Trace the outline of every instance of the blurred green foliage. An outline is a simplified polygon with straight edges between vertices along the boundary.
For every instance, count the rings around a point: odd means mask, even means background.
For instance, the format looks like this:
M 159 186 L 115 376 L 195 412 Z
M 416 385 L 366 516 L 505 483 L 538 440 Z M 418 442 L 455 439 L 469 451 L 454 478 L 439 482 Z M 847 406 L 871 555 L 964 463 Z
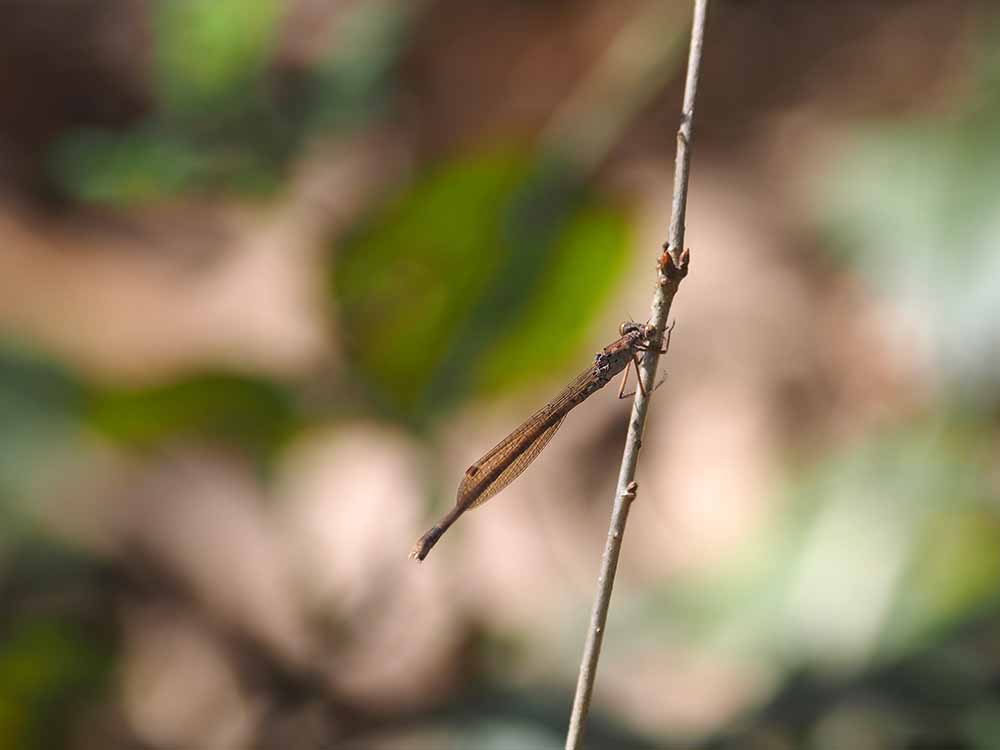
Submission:
M 272 0 L 163 0 L 154 4 L 154 113 L 124 132 L 83 129 L 65 135 L 50 149 L 49 172 L 57 185 L 77 200 L 124 206 L 160 199 L 185 191 L 222 189 L 254 193 L 277 189 L 286 166 L 314 135 L 360 125 L 379 109 L 391 88 L 389 75 L 404 42 L 409 13 L 394 0 L 361 3 L 348 11 L 332 35 L 328 53 L 307 70 L 276 71 L 275 65 L 284 5 Z
M 867 672 L 919 658 L 925 650 L 960 632 L 961 625 L 1000 608 L 995 572 L 1000 569 L 1000 508 L 990 486 L 989 473 L 993 460 L 985 424 L 921 418 L 870 435 L 790 478 L 780 514 L 732 556 L 695 575 L 644 590 L 621 605 L 627 634 L 619 642 L 620 648 L 650 640 L 722 655 L 726 661 L 770 666 L 776 676 L 805 670 L 816 678 L 840 685 Z
M 104 389 L 93 394 L 89 401 L 87 415 L 89 425 L 111 438 L 133 447 L 147 449 L 181 437 L 208 439 L 239 450 L 260 460 L 269 456 L 300 423 L 297 407 L 291 391 L 273 382 L 258 378 L 217 373 L 183 378 L 160 385 L 133 389 Z
M 94 430 L 128 450 L 147 450 L 182 439 L 208 439 L 263 461 L 298 424 L 297 410 L 287 390 L 266 380 L 223 374 L 190 377 L 155 387 L 123 389 L 89 383 L 65 367 L 19 346 L 0 345 L 0 602 L 0 748 L 37 749 L 66 746 L 78 718 L 99 703 L 115 661 L 115 645 L 101 634 L 111 628 L 107 613 L 97 614 L 109 589 L 101 580 L 105 563 L 86 550 L 54 536 L 38 515 L 52 510 L 51 496 L 60 492 L 85 465 L 90 446 L 84 434 Z
M 837 491 L 821 494 L 823 513 L 850 513 L 854 532 L 834 538 L 814 584 L 840 588 L 842 607 L 828 606 L 825 616 L 842 625 L 847 612 L 856 620 L 868 608 L 873 624 L 870 638 L 857 644 L 881 663 L 929 661 L 949 651 L 941 644 L 966 639 L 970 623 L 995 621 L 1000 599 L 995 573 L 1000 569 L 1000 504 L 995 481 L 995 415 L 1000 404 L 1000 253 L 1000 98 L 996 84 L 1000 67 L 996 24 L 983 26 L 987 40 L 972 57 L 973 85 L 966 103 L 953 113 L 873 123 L 860 127 L 844 158 L 838 161 L 823 189 L 821 222 L 854 270 L 909 325 L 909 333 L 922 346 L 923 370 L 935 374 L 933 401 L 924 417 L 869 440 L 846 464 L 831 458 L 824 462 L 825 486 Z M 924 665 L 921 681 L 944 686 L 930 703 L 954 705 L 951 718 L 970 747 L 996 747 L 999 737 L 995 702 L 983 702 L 989 662 L 981 667 L 967 654 L 962 666 Z M 881 576 L 886 584 L 881 598 L 865 595 Z
M 508 149 L 474 154 L 442 166 L 387 203 L 337 251 L 332 283 L 345 345 L 372 400 L 389 416 L 420 425 L 472 392 L 497 392 L 557 367 L 575 350 L 624 267 L 629 242 L 625 218 L 600 206 L 581 190 L 570 167 L 534 160 L 526 153 Z
M 85 130 L 63 139 L 54 149 L 54 163 L 59 183 L 77 199 L 92 203 L 125 204 L 148 201 L 181 191 L 192 184 L 207 178 L 203 171 L 207 166 L 196 148 L 181 140 L 172 139 L 165 133 L 140 128 L 134 132 L 118 134 L 103 131 Z
M 21 347 L 7 345 L 0 348 L 0 473 L 0 502 L 27 503 L 56 473 L 61 460 L 71 453 L 87 390 L 71 373 L 48 360 Z M 0 541 L 9 524 L 0 524 Z
M 112 663 L 109 648 L 86 636 L 83 629 L 71 622 L 39 617 L 26 617 L 3 625 L 3 636 L 0 640 L 0 748 L 15 750 L 43 750 L 65 746 L 73 730 L 71 719 L 87 706 L 96 706 L 106 685 Z
M 276 44 L 281 6 L 274 0 L 214 0 L 210 3 L 193 0 L 172 0 L 155 4 L 156 71 L 162 107 L 171 114 L 185 118 L 204 118 L 206 113 L 243 109 L 247 98 L 256 97 Z
M 27 498 L 39 489 L 39 482 L 53 476 L 57 458 L 77 450 L 81 430 L 91 429 L 129 449 L 148 450 L 183 439 L 203 439 L 232 448 L 258 460 L 265 460 L 304 422 L 293 388 L 268 379 L 218 372 L 180 377 L 161 384 L 138 387 L 107 386 L 87 382 L 69 370 L 38 355 L 16 347 L 0 346 L 0 419 L 5 427 L 0 433 L 0 497 Z
M 957 115 L 867 125 L 824 187 L 823 221 L 859 275 L 928 334 L 932 371 L 945 373 L 931 412 L 830 453 L 788 482 L 785 512 L 738 556 L 707 576 L 643 591 L 618 609 L 625 637 L 610 649 L 647 639 L 736 654 L 793 673 L 801 668 L 841 685 L 915 662 L 982 614 L 995 616 L 1000 549 L 1000 507 L 991 481 L 996 427 L 983 417 L 1000 406 L 1000 252 L 1000 88 L 984 84 L 973 107 Z M 470 395 L 496 394 L 563 367 L 578 348 L 625 267 L 630 237 L 627 219 L 587 194 L 572 167 L 521 149 L 481 150 L 439 165 L 379 207 L 331 255 L 330 288 L 350 365 L 382 415 L 422 428 Z M 52 175 L 75 198 L 121 206 L 200 189 L 262 190 L 279 186 L 283 169 L 314 134 L 360 125 L 379 110 L 391 92 L 390 72 L 405 42 L 407 14 L 387 1 L 359 3 L 318 64 L 293 80 L 279 81 L 272 73 L 283 7 L 274 0 L 163 0 L 154 11 L 156 112 L 127 132 L 81 131 L 67 135 L 51 152 Z M 121 388 L 93 385 L 56 364 L 7 347 L 0 353 L 0 581 L 27 581 L 40 590 L 61 582 L 66 571 L 87 572 L 88 563 L 34 535 L 24 506 L 75 450 L 80 433 L 90 429 L 127 450 L 148 451 L 181 439 L 209 440 L 265 461 L 304 423 L 294 386 L 226 373 L 187 375 L 153 387 Z M 45 617 L 7 617 L 0 645 L 0 747 L 49 747 L 59 742 L 70 702 L 86 703 L 104 683 L 112 658 L 77 625 Z M 986 748 L 1000 735 L 1000 710 L 976 681 L 989 679 L 971 667 L 952 683 L 938 658 L 922 681 L 962 697 L 964 735 Z M 531 709 L 522 707 L 507 722 L 467 725 L 462 739 L 482 747 L 556 743 L 557 734 L 522 721 Z M 870 718 L 819 694 L 831 708 L 812 730 L 814 747 L 845 746 L 839 727 L 863 726 Z M 1000 64 L 987 57 L 982 80 L 995 81 Z M 872 722 L 882 730 L 896 719 L 887 709 Z M 576 627 L 566 641 L 577 657 Z M 496 716 L 496 701 L 483 714 Z
M 996 54 L 998 34 L 995 27 L 973 73 L 979 78 L 964 109 L 955 113 L 871 124 L 860 128 L 854 142 L 824 185 L 821 221 L 861 276 L 900 311 L 907 322 L 926 337 L 928 365 L 945 376 L 940 396 L 958 407 L 975 409 L 1000 407 L 1000 296 L 996 290 L 1000 272 L 1000 185 L 1000 89 L 994 84 L 1000 70 L 1000 54 Z
M 304 133 L 336 131 L 362 125 L 382 111 L 392 94 L 394 81 L 392 77 L 396 63 L 408 40 L 408 30 L 421 3 L 393 0 L 368 0 L 346 16 L 327 52 L 314 69 L 297 84 L 292 118 L 302 117 Z
M 956 523 L 973 515 L 982 518 L 996 514 L 988 474 L 991 459 L 987 432 L 982 424 L 937 416 L 915 419 L 876 433 L 838 453 L 831 454 L 793 485 L 792 503 L 800 512 L 789 516 L 789 523 L 799 519 L 801 532 L 785 531 L 801 543 L 792 559 L 794 574 L 784 611 L 787 618 L 784 642 L 812 661 L 835 671 L 896 658 L 920 649 L 957 622 L 971 617 L 996 597 L 991 575 L 955 578 L 932 564 L 951 554 L 950 571 L 968 570 L 995 556 L 1000 540 L 1000 526 L 985 524 L 959 548 L 954 547 Z
M 78 459 L 79 437 L 87 395 L 87 387 L 68 370 L 25 348 L 8 344 L 0 347 L 0 566 L 0 704 L 0 748 L 39 749 L 63 746 L 72 730 L 72 718 L 99 700 L 112 664 L 110 649 L 67 613 L 60 612 L 64 601 L 57 592 L 73 591 L 91 575 L 93 564 L 88 555 L 72 550 L 46 533 L 36 517 L 39 502 L 64 478 L 65 468 Z

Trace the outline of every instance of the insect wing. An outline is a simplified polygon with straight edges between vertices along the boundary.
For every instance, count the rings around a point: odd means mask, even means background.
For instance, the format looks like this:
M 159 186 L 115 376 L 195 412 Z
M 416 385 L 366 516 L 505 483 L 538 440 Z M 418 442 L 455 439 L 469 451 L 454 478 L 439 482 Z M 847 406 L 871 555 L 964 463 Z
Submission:
M 564 416 L 542 432 L 492 481 L 488 484 L 474 501 L 469 505 L 470 509 L 480 506 L 503 489 L 515 479 L 534 461 L 557 431 L 565 418 Z M 470 490 L 475 477 L 466 475 L 463 479 L 458 492 L 460 498 L 466 492 Z

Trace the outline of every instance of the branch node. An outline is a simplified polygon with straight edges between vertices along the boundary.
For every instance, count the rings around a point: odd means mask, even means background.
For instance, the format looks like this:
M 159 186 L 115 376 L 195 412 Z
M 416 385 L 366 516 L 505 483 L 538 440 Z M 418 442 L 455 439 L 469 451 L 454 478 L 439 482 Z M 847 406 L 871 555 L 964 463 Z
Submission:
M 669 243 L 665 243 L 657 261 L 658 280 L 661 287 L 671 282 L 679 282 L 688 274 L 690 259 L 690 249 L 685 248 L 680 254 L 678 260 L 675 262 Z

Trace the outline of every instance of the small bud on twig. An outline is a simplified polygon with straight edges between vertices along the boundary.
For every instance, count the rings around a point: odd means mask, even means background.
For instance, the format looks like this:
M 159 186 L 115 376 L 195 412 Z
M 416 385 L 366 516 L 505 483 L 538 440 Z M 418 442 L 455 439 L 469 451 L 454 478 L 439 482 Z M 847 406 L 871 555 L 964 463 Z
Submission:
M 657 260 L 658 281 L 661 286 L 664 286 L 671 281 L 678 282 L 687 275 L 690 261 L 690 249 L 685 249 L 680 253 L 679 260 L 679 265 L 675 262 L 671 253 L 669 243 L 665 243 L 662 251 Z

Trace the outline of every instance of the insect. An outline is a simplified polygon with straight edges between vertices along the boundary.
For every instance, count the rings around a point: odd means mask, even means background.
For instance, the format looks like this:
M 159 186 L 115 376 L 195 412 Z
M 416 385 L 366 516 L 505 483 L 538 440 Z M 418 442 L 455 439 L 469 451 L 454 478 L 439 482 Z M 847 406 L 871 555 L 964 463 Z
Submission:
M 573 380 L 556 396 L 466 470 L 458 488 L 455 506 L 447 513 L 418 540 L 410 553 L 410 558 L 422 561 L 444 533 L 463 513 L 484 503 L 503 489 L 522 473 L 542 451 L 559 428 L 570 411 L 604 386 L 619 373 L 625 371 L 618 397 L 623 397 L 629 366 L 634 364 L 640 389 L 645 394 L 639 367 L 639 352 L 647 351 L 654 346 L 655 327 L 628 321 L 620 325 L 620 337 L 596 354 L 594 364 Z M 660 353 L 668 351 L 670 328 L 667 341 Z

